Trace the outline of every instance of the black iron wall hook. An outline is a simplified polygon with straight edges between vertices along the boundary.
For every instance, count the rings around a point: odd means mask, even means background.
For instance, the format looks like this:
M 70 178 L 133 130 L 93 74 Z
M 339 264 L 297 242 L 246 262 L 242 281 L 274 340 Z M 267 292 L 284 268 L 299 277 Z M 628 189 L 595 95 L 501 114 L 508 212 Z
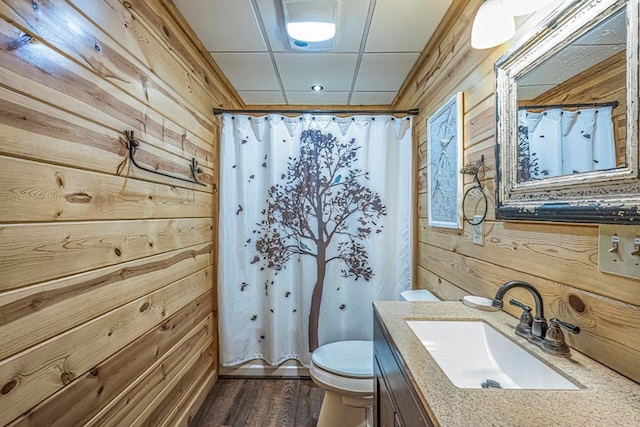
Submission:
M 134 166 L 145 171 L 167 177 L 186 182 L 197 184 L 198 185 L 204 186 L 208 185 L 197 180 L 197 173 L 202 173 L 202 169 L 198 166 L 198 162 L 195 157 L 192 159 L 190 167 L 191 175 L 191 179 L 181 177 L 154 170 L 137 163 L 135 159 L 135 154 L 140 144 L 134 137 L 134 131 L 125 130 L 124 133 L 126 137 L 131 161 Z

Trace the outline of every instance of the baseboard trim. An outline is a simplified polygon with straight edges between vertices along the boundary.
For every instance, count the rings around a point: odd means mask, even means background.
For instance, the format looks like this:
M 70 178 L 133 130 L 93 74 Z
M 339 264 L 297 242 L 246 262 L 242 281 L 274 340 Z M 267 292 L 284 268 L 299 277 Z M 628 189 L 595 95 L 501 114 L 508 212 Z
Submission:
M 296 361 L 292 360 L 286 362 L 281 365 L 274 367 L 261 363 L 261 361 L 254 360 L 237 366 L 229 367 L 219 367 L 219 373 L 221 378 L 261 378 L 265 377 L 272 378 L 309 378 L 309 369 L 303 366 Z

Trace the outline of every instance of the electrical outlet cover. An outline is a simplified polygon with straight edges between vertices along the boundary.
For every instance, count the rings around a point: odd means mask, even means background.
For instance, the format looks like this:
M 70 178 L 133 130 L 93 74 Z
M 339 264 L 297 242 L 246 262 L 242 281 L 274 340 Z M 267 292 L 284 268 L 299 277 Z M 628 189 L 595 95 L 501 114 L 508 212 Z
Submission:
M 472 240 L 474 244 L 483 246 L 484 242 L 484 234 L 483 229 L 484 221 L 476 225 L 473 225 Z M 483 219 L 481 215 L 476 215 L 473 219 L 474 223 L 481 221 Z

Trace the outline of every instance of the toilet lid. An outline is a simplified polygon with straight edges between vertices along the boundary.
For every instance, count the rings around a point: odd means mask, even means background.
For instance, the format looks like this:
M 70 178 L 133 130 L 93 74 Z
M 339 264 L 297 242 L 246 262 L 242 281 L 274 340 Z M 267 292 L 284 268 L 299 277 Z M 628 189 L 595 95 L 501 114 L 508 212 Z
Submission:
M 373 341 L 340 341 L 321 346 L 314 351 L 312 355 L 312 360 L 315 365 L 334 374 L 356 378 L 373 378 Z

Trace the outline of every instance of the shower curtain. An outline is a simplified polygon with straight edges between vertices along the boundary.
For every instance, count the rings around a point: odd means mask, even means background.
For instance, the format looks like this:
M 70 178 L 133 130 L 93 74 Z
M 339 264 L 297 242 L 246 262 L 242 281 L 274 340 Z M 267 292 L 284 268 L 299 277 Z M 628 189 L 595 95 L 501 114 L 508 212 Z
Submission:
M 411 118 L 396 118 L 389 116 L 356 116 L 349 118 L 304 115 L 292 118 L 274 114 L 263 117 L 223 114 L 222 121 L 220 186 L 219 301 L 220 357 L 222 366 L 234 366 L 253 359 L 262 359 L 273 366 L 293 358 L 308 366 L 312 350 L 323 344 L 346 339 L 372 339 L 372 300 L 395 300 L 400 291 L 411 288 L 411 175 Z
M 588 108 L 572 111 L 556 108 L 537 113 L 519 110 L 518 115 L 519 132 L 518 136 L 519 152 L 519 161 L 518 182 L 591 171 L 615 168 L 615 144 L 613 126 L 611 115 L 612 106 L 598 108 Z

